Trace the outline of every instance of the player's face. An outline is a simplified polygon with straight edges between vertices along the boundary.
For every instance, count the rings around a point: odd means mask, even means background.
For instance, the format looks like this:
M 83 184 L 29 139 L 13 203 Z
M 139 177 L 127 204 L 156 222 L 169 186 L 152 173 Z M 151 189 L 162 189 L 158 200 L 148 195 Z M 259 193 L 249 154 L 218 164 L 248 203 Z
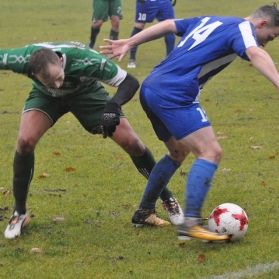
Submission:
M 47 78 L 43 78 L 42 75 L 38 74 L 36 77 L 40 82 L 48 88 L 60 88 L 63 84 L 65 76 L 64 70 L 63 70 L 62 66 L 57 64 L 55 65 L 50 64 L 49 67 L 48 72 L 49 70 L 50 76 Z
M 260 45 L 260 46 L 264 47 L 266 46 L 268 42 L 272 41 L 279 36 L 279 27 L 271 27 L 264 25 L 266 26 L 260 26 L 257 28 L 256 29 L 256 33 L 257 39 Z

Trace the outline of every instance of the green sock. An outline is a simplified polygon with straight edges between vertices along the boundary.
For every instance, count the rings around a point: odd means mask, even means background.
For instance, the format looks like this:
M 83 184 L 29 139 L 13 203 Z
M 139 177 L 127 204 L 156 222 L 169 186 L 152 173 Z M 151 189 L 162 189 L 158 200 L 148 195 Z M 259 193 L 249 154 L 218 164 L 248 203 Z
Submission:
M 29 186 L 33 177 L 34 169 L 34 153 L 32 153 L 27 155 L 23 155 L 19 154 L 16 150 L 14 157 L 13 172 L 14 170 L 13 183 L 13 193 L 15 201 L 14 210 L 18 212 L 19 214 L 23 214 L 26 213 L 26 202 L 29 189 Z
M 111 29 L 110 32 L 110 39 L 113 40 L 118 40 L 119 32 L 117 32 Z
M 150 150 L 146 147 L 145 148 L 145 153 L 141 156 L 140 157 L 130 156 L 134 164 L 140 173 L 147 179 L 148 179 L 151 172 L 156 163 L 156 162 Z M 160 196 L 161 200 L 165 201 L 171 197 L 172 197 L 172 192 L 166 187 L 163 191 Z
M 95 28 L 92 26 L 91 26 L 90 41 L 89 46 L 90 48 L 94 48 L 94 47 L 96 40 L 97 37 L 100 31 L 100 28 Z

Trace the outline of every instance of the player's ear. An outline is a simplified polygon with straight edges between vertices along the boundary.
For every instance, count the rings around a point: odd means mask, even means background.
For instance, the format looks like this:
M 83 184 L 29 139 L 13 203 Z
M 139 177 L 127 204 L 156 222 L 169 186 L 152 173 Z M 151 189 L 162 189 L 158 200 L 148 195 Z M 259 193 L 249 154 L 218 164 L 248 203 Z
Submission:
M 268 20 L 264 19 L 262 20 L 261 20 L 260 25 L 261 29 L 263 27 L 266 27 L 268 24 Z

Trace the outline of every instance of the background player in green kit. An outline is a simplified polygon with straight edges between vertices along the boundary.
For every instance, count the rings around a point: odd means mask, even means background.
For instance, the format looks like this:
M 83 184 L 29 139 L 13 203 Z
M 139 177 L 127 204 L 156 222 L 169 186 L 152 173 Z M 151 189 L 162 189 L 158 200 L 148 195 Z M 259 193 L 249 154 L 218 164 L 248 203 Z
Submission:
M 104 138 L 108 136 L 113 140 L 129 154 L 139 172 L 147 178 L 156 162 L 148 149 L 137 136 L 120 108 L 133 97 L 139 87 L 139 83 L 136 79 L 107 58 L 77 42 L 67 42 L 63 43 L 44 43 L 29 45 L 22 48 L 6 49 L 0 50 L 0 70 L 11 70 L 16 73 L 25 75 L 33 80 L 33 87 L 23 109 L 14 159 L 13 193 L 15 201 L 14 210 L 4 234 L 6 238 L 15 238 L 21 234 L 21 229 L 29 224 L 30 219 L 26 210 L 26 203 L 29 187 L 34 171 L 34 151 L 37 144 L 46 131 L 55 124 L 57 120 L 67 112 L 71 112 L 88 132 L 94 134 L 103 134 Z M 167 190 L 160 196 L 173 224 L 178 224 L 183 218 L 183 213 L 178 203 L 172 196 L 171 191 Z M 170 224 L 158 217 L 155 212 L 148 219 L 152 223 L 160 226 Z M 118 88 L 116 94 L 111 98 L 108 93 L 99 81 Z
M 121 0 L 93 0 L 93 9 L 92 22 L 90 39 L 89 46 L 90 48 L 94 48 L 97 36 L 103 23 L 108 20 L 108 16 L 110 18 L 111 22 L 110 39 L 114 40 L 118 40 L 119 30 L 120 21 L 123 17 L 122 12 L 122 7 Z

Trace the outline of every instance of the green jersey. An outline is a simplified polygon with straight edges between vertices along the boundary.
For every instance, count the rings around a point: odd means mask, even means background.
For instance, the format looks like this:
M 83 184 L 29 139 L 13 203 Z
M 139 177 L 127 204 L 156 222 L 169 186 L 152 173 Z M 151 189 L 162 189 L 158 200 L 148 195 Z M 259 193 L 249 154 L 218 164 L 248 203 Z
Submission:
M 125 79 L 127 72 L 122 69 L 109 59 L 95 51 L 78 42 L 64 42 L 60 43 L 47 42 L 43 43 L 28 45 L 22 48 L 4 49 L 0 50 L 0 70 L 12 70 L 13 72 L 25 75 L 32 79 L 34 88 L 45 94 L 50 95 L 54 97 L 58 97 L 70 94 L 87 92 L 88 91 L 93 92 L 101 87 L 100 81 L 111 86 L 118 87 L 121 82 Z M 49 48 L 56 52 L 59 56 L 63 58 L 63 62 L 62 66 L 65 73 L 65 79 L 63 83 L 63 86 L 58 89 L 54 88 L 47 88 L 31 74 L 28 63 L 30 55 L 37 50 L 44 47 Z

